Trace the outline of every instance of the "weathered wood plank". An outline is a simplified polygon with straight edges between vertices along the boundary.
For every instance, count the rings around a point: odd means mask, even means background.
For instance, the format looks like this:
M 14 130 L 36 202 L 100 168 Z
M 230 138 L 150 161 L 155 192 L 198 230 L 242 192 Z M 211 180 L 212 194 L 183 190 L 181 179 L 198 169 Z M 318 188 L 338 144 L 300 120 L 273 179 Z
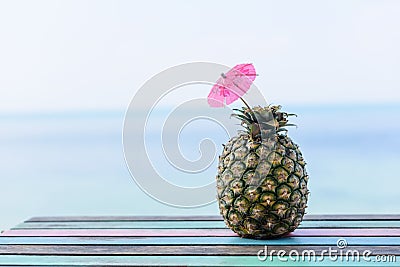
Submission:
M 197 215 L 195 216 L 52 216 L 34 217 L 30 219 L 26 220 L 26 222 L 67 222 L 86 221 L 90 222 L 97 221 L 221 221 L 222 217 L 218 215 Z M 304 215 L 304 221 L 311 220 L 317 221 L 322 219 L 323 221 L 330 220 L 336 221 L 339 220 L 367 220 L 371 221 L 376 220 L 400 220 L 400 214 L 363 214 L 353 215 L 349 214 L 327 215 L 311 215 Z
M 210 266 L 269 266 L 272 264 L 275 266 L 316 266 L 338 266 L 338 260 L 333 260 L 328 257 L 320 258 L 316 258 L 314 262 L 307 259 L 293 260 L 286 256 L 284 261 L 276 257 L 267 259 L 266 261 L 261 261 L 255 256 L 205 256 L 201 257 L 195 256 L 37 256 L 15 255 L 0 255 L 0 265 L 26 265 L 30 266 L 35 265 L 49 265 L 53 266 L 72 265 L 83 265 L 88 266 L 92 265 L 103 266 L 141 266 L 145 265 L 152 266 L 163 266 L 168 265 L 191 266 L 195 265 Z M 396 257 L 394 262 L 386 262 L 368 261 L 364 259 L 360 259 L 360 261 L 341 261 L 339 266 L 397 266 L 400 261 L 400 257 Z
M 88 221 L 86 222 L 107 221 L 221 221 L 223 220 L 222 216 L 216 215 L 196 215 L 194 216 L 48 216 L 34 217 L 27 220 L 24 222 L 83 222 Z
M 166 255 L 213 255 L 218 256 L 230 255 L 237 256 L 241 255 L 254 256 L 261 250 L 265 250 L 265 246 L 256 245 L 246 246 L 219 245 L 215 246 L 183 246 L 179 245 L 173 246 L 146 245 L 142 246 L 124 246 L 84 245 L 2 245 L 0 248 L 0 255 L 12 255 L 16 254 L 21 255 L 98 255 L 135 255 L 139 256 Z M 352 246 L 340 250 L 344 253 L 356 250 L 361 254 L 365 251 L 371 251 L 371 255 L 400 255 L 400 246 Z M 329 251 L 329 248 L 338 250 L 339 251 L 337 247 L 321 246 L 290 246 L 282 245 L 284 246 L 269 245 L 267 249 L 269 251 L 276 250 L 274 251 L 282 250 L 288 253 L 293 250 L 301 253 L 307 250 L 313 250 L 319 257 L 325 251 Z
M 27 229 L 19 230 L 12 230 L 4 231 L 0 236 L 5 237 L 29 236 L 56 237 L 66 237 L 70 236 L 85 237 L 95 236 L 112 237 L 144 237 L 148 236 L 159 237 L 186 237 L 207 236 L 211 237 L 226 236 L 238 236 L 234 232 L 227 228 L 225 229 L 59 229 L 52 229 L 48 230 L 38 229 L 31 230 Z
M 227 227 L 223 221 L 107 221 L 95 221 L 91 222 L 32 222 L 22 223 L 11 229 L 208 229 L 217 228 L 222 229 Z
M 0 245 L 13 245 L 24 244 L 29 245 L 34 244 L 69 245 L 315 245 L 336 246 L 336 242 L 338 241 L 338 237 L 300 237 L 286 237 L 278 239 L 266 240 L 256 240 L 237 237 L 0 237 Z M 400 246 L 400 237 L 345 237 L 349 246 Z
M 238 236 L 234 232 L 229 229 L 59 229 L 49 229 L 51 230 L 36 229 L 32 230 L 25 229 L 21 230 L 12 230 L 4 231 L 0 236 L 7 237 L 16 237 L 21 236 L 30 237 L 60 237 L 77 236 L 88 237 L 92 236 L 115 237 L 168 237 L 194 237 L 198 236 L 205 237 L 221 237 Z M 288 236 L 375 236 L 400 237 L 400 228 L 390 229 L 392 228 L 371 228 L 373 229 L 363 228 L 325 229 L 297 229 Z
M 98 221 L 92 222 L 28 222 L 20 224 L 11 229 L 199 229 L 222 228 L 226 228 L 224 221 L 112 221 L 110 222 Z M 303 228 L 400 228 L 400 221 L 303 221 L 299 227 L 300 229 Z

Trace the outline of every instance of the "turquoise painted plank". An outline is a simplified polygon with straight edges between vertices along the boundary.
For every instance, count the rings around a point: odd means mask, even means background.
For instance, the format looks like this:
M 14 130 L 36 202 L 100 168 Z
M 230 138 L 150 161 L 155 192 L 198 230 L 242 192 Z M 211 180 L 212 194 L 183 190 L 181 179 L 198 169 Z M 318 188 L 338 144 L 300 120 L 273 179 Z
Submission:
M 260 240 L 248 239 L 237 237 L 111 237 L 26 237 L 0 237 L 0 245 L 23 244 L 39 244 L 76 245 L 80 244 L 101 245 L 183 245 L 319 245 L 336 246 L 339 237 L 286 237 L 278 239 L 266 240 Z M 372 246 L 376 245 L 400 246 L 400 237 L 345 237 L 349 246 L 364 245 Z
M 217 228 L 226 228 L 225 222 L 221 221 L 117 221 L 109 222 L 98 221 L 94 222 L 30 222 L 22 223 L 11 229 L 197 229 L 204 228 L 208 229 Z
M 32 256 L 10 255 L 0 255 L 0 265 L 34 265 L 38 266 L 42 265 L 61 266 L 59 265 L 79 266 L 86 265 L 129 266 L 135 265 L 160 266 L 170 265 L 205 266 L 297 266 L 388 266 L 398 266 L 400 260 L 399 256 L 393 258 L 393 262 L 380 262 L 374 257 L 364 259 L 361 257 L 359 261 L 345 258 L 341 258 L 334 260 L 328 257 L 321 258 L 317 257 L 311 260 L 299 258 L 292 260 L 288 257 L 278 259 L 277 257 L 263 261 L 259 260 L 257 256 L 206 256 L 202 257 L 194 256 Z
M 107 222 L 97 221 L 95 222 L 26 222 L 18 225 L 11 229 L 147 229 L 178 229 L 219 228 L 226 228 L 224 221 L 115 221 Z M 303 221 L 299 228 L 400 228 L 400 221 Z

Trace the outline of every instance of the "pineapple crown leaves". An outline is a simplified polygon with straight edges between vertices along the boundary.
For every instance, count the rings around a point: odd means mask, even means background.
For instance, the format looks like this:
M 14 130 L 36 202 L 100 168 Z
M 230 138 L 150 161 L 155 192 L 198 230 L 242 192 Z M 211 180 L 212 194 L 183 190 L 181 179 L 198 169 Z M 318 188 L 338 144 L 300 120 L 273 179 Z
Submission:
M 285 127 L 292 126 L 298 127 L 294 124 L 288 123 L 288 118 L 292 116 L 298 116 L 295 114 L 281 111 L 281 105 L 270 105 L 265 107 L 257 106 L 252 108 L 244 107 L 240 109 L 233 109 L 236 113 L 232 114 L 231 116 L 241 120 L 241 124 L 253 140 L 261 140 L 261 133 L 266 134 L 273 132 L 286 134 L 288 130 Z

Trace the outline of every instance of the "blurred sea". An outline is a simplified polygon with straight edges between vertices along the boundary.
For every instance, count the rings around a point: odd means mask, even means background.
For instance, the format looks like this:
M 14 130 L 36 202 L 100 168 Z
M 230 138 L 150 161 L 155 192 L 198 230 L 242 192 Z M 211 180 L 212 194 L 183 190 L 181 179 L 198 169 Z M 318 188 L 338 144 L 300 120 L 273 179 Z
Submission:
M 6 229 L 32 216 L 51 215 L 162 215 L 219 214 L 216 203 L 203 207 L 190 209 L 174 208 L 157 202 L 141 191 L 130 176 L 124 160 L 122 142 L 122 131 L 124 111 L 83 111 L 58 113 L 16 113 L 0 114 L 0 211 L 0 229 Z M 311 192 L 308 213 L 400 213 L 400 208 L 398 204 L 400 180 L 398 172 L 400 161 L 400 105 L 389 105 L 286 106 L 285 110 L 299 114 L 293 121 L 300 127 L 290 129 L 289 134 L 300 146 L 308 165 Z M 149 133 L 149 155 L 161 174 L 175 183 L 185 185 L 203 185 L 214 180 L 216 161 L 202 174 L 175 173 L 169 170 L 168 163 L 160 152 L 157 133 Z M 182 153 L 192 160 L 200 156 L 198 149 L 199 140 L 209 135 L 218 145 L 227 141 L 227 136 L 209 127 L 194 124 L 180 134 L 180 146 Z M 166 114 L 154 114 L 161 117 Z

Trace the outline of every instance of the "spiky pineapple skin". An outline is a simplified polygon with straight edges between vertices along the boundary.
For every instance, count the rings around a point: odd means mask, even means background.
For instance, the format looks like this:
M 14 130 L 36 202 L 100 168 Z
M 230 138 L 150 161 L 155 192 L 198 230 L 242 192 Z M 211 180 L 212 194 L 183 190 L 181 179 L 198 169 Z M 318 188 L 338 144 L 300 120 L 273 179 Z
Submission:
M 298 146 L 286 135 L 276 134 L 264 141 L 260 142 L 253 141 L 248 134 L 243 133 L 232 138 L 224 147 L 223 153 L 219 158 L 217 181 L 217 189 L 220 212 L 229 228 L 242 237 L 260 239 L 265 239 L 283 236 L 295 230 L 302 221 L 307 205 L 309 191 L 307 187 L 308 177 L 305 167 L 306 163 Z

